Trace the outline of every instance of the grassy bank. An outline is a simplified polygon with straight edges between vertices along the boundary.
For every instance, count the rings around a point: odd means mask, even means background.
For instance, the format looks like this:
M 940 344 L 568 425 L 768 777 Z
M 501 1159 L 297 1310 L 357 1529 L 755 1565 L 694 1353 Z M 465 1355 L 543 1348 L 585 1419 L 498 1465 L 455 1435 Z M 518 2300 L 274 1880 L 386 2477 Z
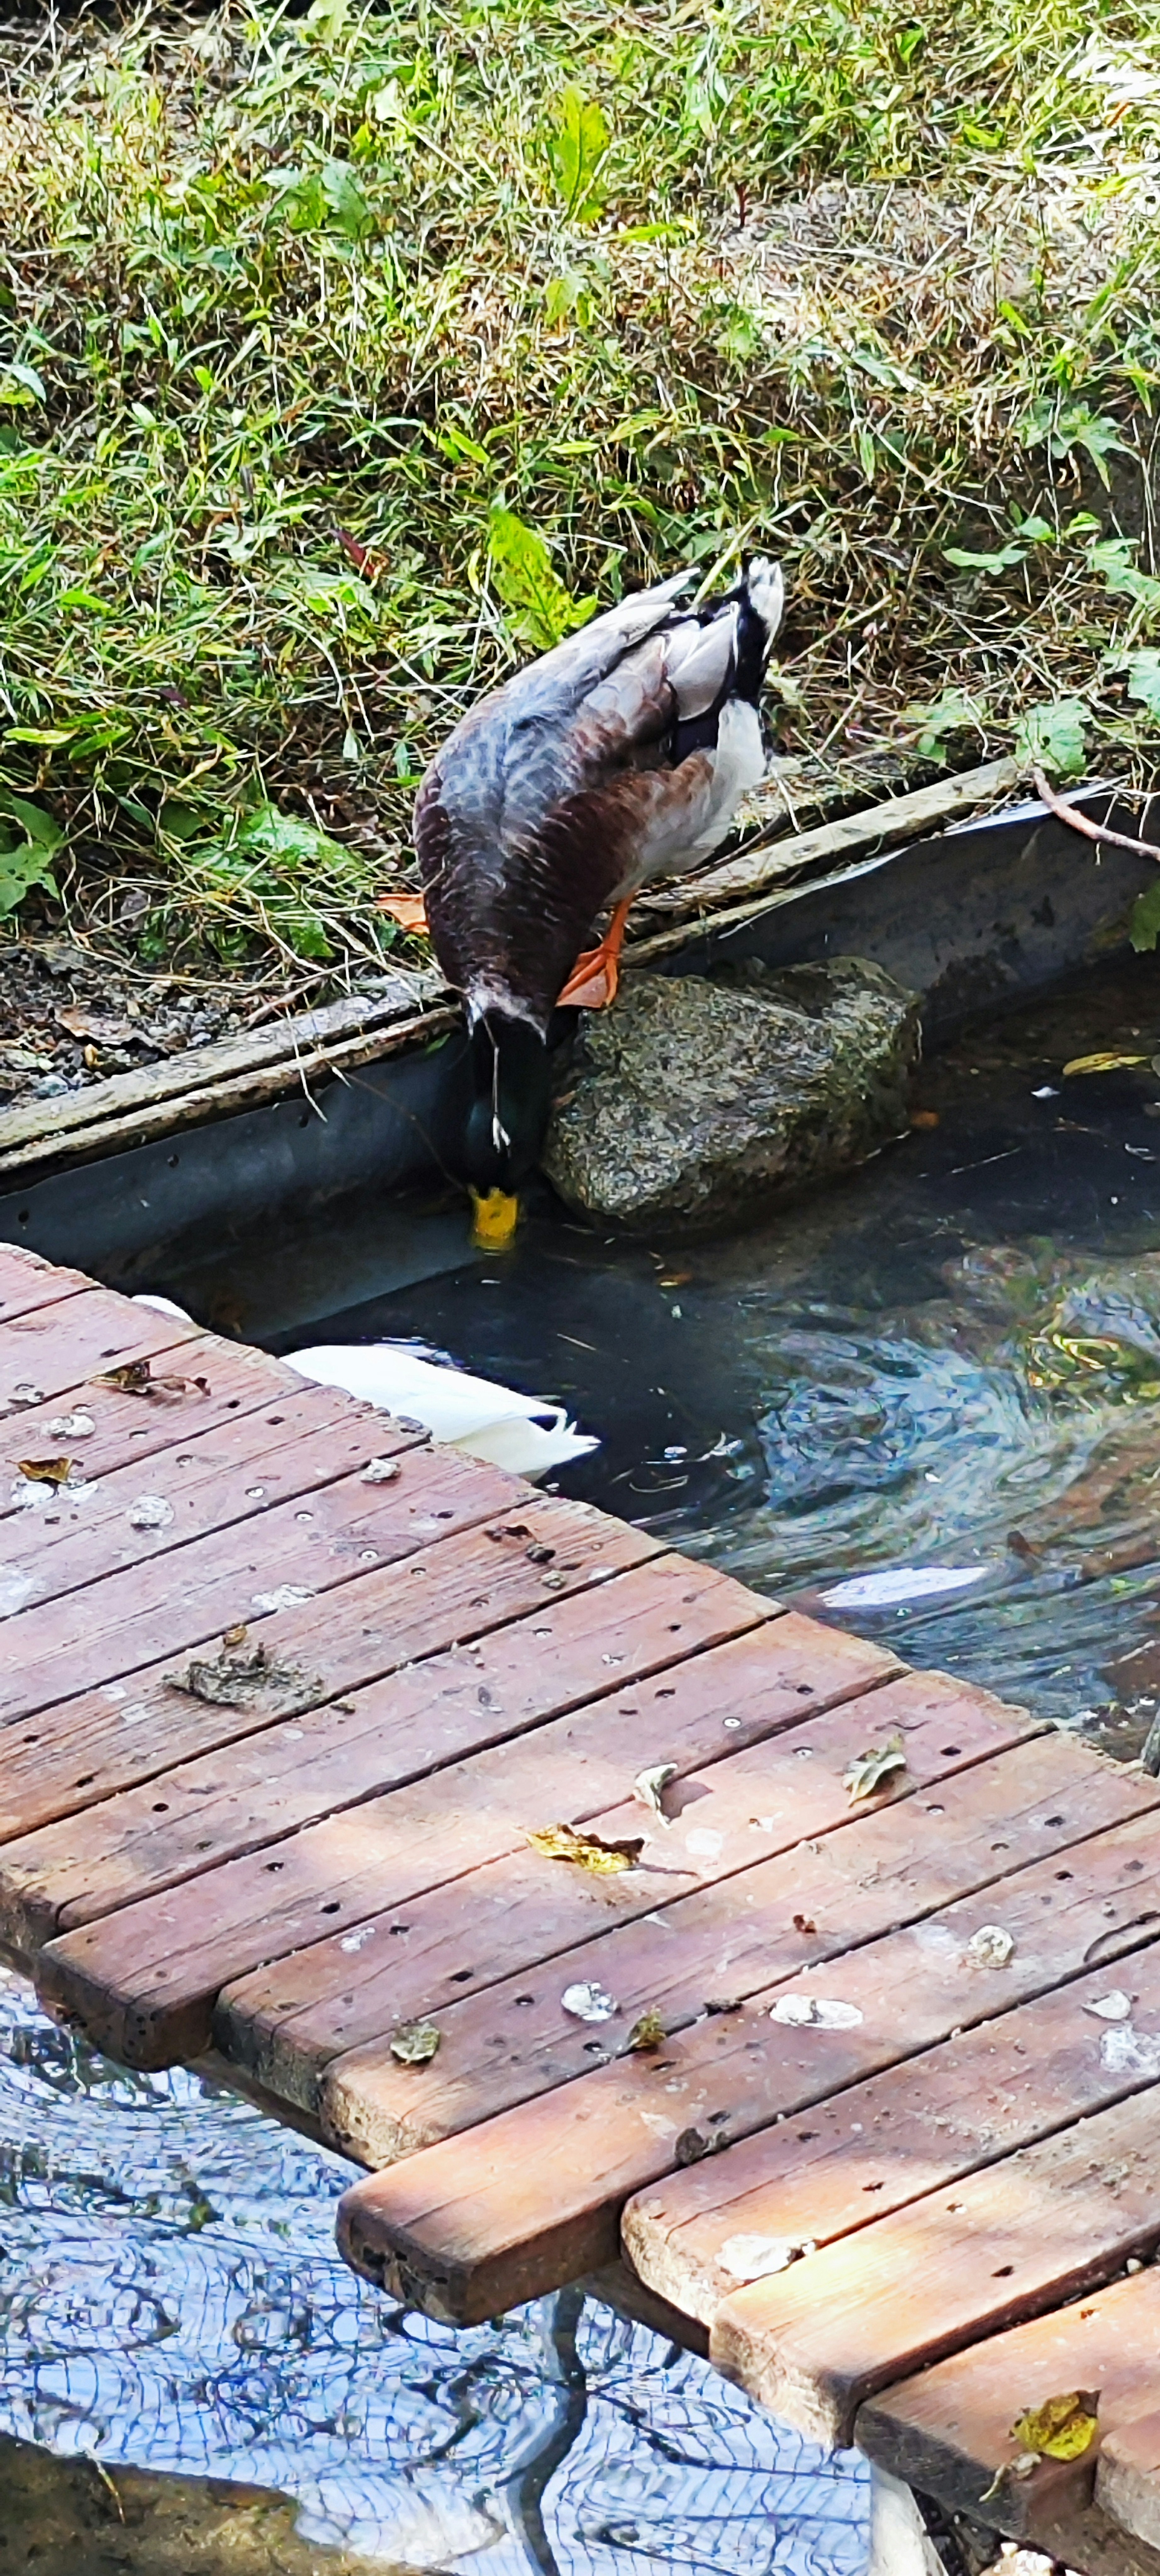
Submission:
M 693 557 L 709 572 L 745 542 L 784 557 L 793 596 L 778 682 L 785 745 L 832 761 L 861 749 L 967 761 L 1022 737 L 1047 747 L 1060 774 L 1116 746 L 1143 755 L 1160 719 L 1160 579 L 1151 554 L 1155 398 L 1160 376 L 1160 23 L 1145 5 L 959 0 L 930 15 L 832 0 L 457 0 L 451 6 L 318 0 L 306 15 L 233 6 L 183 15 L 158 7 L 0 39 L 0 915 L 26 927 L 57 922 L 147 962 L 275 970 L 303 988 L 383 961 L 375 888 L 401 881 L 412 787 L 436 740 L 475 692 L 609 595 Z

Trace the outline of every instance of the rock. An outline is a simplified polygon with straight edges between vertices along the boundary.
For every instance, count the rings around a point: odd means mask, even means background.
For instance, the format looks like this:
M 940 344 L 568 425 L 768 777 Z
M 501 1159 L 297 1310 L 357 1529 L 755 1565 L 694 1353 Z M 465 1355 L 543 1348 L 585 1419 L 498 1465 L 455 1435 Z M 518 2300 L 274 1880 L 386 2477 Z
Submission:
M 595 1220 L 634 1229 L 708 1227 L 751 1218 L 781 1198 L 856 1165 L 907 1125 L 906 1082 L 919 1050 L 918 1001 L 872 963 L 844 958 L 777 971 L 751 964 L 706 978 L 627 973 L 613 1009 L 585 1014 L 558 1088 L 543 1152 L 543 1169 L 564 1201 Z
M 61 2457 L 11 2436 L 0 2434 L 0 2576 L 376 2576 L 399 2576 L 396 2560 L 352 2558 L 346 2550 L 318 2548 L 297 2534 L 295 2503 L 264 2489 L 211 2478 L 183 2477 L 113 2464 L 102 2470 L 85 2457 Z

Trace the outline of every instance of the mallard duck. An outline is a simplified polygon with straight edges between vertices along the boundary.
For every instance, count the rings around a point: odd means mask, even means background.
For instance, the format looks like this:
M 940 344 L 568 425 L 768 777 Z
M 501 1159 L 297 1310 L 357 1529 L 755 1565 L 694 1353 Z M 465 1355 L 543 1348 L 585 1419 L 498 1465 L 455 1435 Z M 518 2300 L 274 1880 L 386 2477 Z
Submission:
M 538 1159 L 550 1103 L 548 1033 L 557 1005 L 600 1006 L 613 1000 L 627 912 L 647 879 L 689 869 L 721 844 L 742 793 L 756 785 L 765 769 L 758 701 L 785 594 L 779 568 L 759 557 L 729 594 L 690 609 L 679 603 L 697 576 L 692 569 L 620 602 L 487 696 L 455 729 L 423 776 L 413 826 L 430 933 L 441 968 L 466 1005 L 472 1093 L 462 1160 L 482 1239 L 496 1246 L 514 1229 L 517 1190 Z M 596 947 L 585 949 L 599 917 L 611 907 L 611 921 Z

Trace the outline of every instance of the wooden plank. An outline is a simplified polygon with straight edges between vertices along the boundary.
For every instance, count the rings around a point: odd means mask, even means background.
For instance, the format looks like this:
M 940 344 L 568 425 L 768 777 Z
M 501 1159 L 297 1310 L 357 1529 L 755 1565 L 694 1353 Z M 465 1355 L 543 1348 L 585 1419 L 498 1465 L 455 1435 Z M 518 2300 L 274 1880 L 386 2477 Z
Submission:
M 512 1663 L 511 1631 L 504 1631 L 491 1649 L 414 1664 L 336 1707 L 330 1705 L 156 1776 L 148 1783 L 8 1844 L 0 1862 L 0 1936 L 22 1951 L 36 1948 L 64 1925 L 73 1926 L 280 1838 L 309 1823 L 441 1770 L 453 1806 L 486 1802 L 489 1774 L 465 1775 L 462 1757 L 501 1747 L 530 1724 L 523 1700 L 508 1715 L 496 1691 L 500 1665 Z M 762 1623 L 764 1605 L 730 1578 L 669 1559 L 623 1578 L 600 1607 L 588 1600 L 586 1642 L 592 1690 L 607 1694 L 613 1681 L 606 1660 L 610 1645 L 644 1652 L 653 1665 Z M 537 1733 L 540 1761 L 557 1745 L 562 1778 L 593 1808 L 624 1793 L 624 1692 L 615 1707 L 584 1709 L 578 1726 L 561 1712 L 558 1725 Z M 699 1730 L 686 1729 L 687 1766 L 728 1753 L 732 1744 L 707 1683 Z M 552 1694 L 562 1690 L 566 1706 L 585 1695 L 578 1668 L 564 1682 L 554 1657 L 551 1677 L 541 1674 L 538 1718 L 555 1714 Z M 834 1660 L 846 1676 L 861 1666 L 866 1683 L 891 1663 L 872 1648 Z M 828 1633 L 800 1620 L 799 1669 L 804 1669 L 814 1634 L 824 1641 Z M 651 1628 L 641 1620 L 640 1594 L 654 1610 Z M 747 1726 L 751 1737 L 762 1731 L 756 1706 Z M 630 1614 L 627 1639 L 617 1622 L 624 1609 Z M 423 1758 L 433 1739 L 440 1748 L 433 1761 Z
M 1113 2425 L 1101 2441 L 1095 2480 L 1095 2499 L 1106 2515 L 1134 2538 L 1146 2542 L 1153 2551 L 1160 2552 L 1160 2411 L 1156 2411 Z M 1155 2391 L 1159 2375 L 1156 2370 L 1157 2328 L 1153 2327 L 1153 2374 L 1151 2394 Z
M 989 1992 L 1000 2015 L 826 2102 L 810 2113 L 808 2128 L 787 2121 L 630 2201 L 621 2224 L 624 2249 L 647 2285 L 709 2325 L 722 2303 L 753 2281 L 786 2268 L 775 2259 L 779 2248 L 826 2244 L 1141 2087 L 1160 2067 L 1160 1947 L 1135 1951 L 1112 1978 L 1104 1966 L 1022 2004 L 1006 1994 L 1006 1972 L 974 1971 L 959 1951 L 958 1987 L 975 1989 L 976 2011 Z M 912 2000 L 903 1976 L 905 1945 L 897 1939 L 876 1945 L 836 1973 L 843 1999 L 879 2012 Z M 1128 2024 L 1102 2020 L 1099 2009 L 1110 1993 L 1126 1990 L 1132 2009 Z M 1153 1849 L 1160 1878 L 1160 1829 L 1157 1824 Z
M 0 1519 L 12 1520 L 19 1506 L 11 1497 L 11 1482 L 20 1458 L 69 1454 L 75 1458 L 77 1472 L 90 1482 L 185 1444 L 189 1435 L 200 1435 L 272 1405 L 282 1395 L 300 1394 L 305 1383 L 299 1374 L 261 1352 L 207 1335 L 199 1346 L 196 1372 L 207 1381 L 203 1389 L 190 1377 L 184 1394 L 163 1400 L 125 1392 L 114 1386 L 91 1382 L 72 1395 L 21 1408 L 0 1419 L 0 1460 L 10 1473 L 0 1476 Z M 93 1424 L 92 1433 L 65 1434 L 60 1426 L 78 1412 Z M 0 1535 L 0 1555 L 4 1554 L 10 1532 Z
M 567 1940 L 586 1899 L 569 1874 L 556 1870 L 548 1882 L 521 1877 L 507 1900 L 495 1934 L 479 1949 L 480 1916 L 490 1920 L 471 1883 L 408 1907 L 405 1945 L 398 1934 L 398 1909 L 366 1919 L 354 1949 L 345 1932 L 242 1980 L 221 2000 L 215 2023 L 220 2045 L 269 2087 L 315 2107 L 327 2062 L 391 2030 L 399 2018 L 442 2001 L 449 1980 L 453 1994 L 499 1973 L 503 1956 L 524 1958 Z M 699 1659 L 617 1695 L 614 1722 L 621 1740 L 631 1731 L 633 1765 L 648 1761 L 642 1746 L 659 1747 L 667 1760 L 680 1740 L 691 1750 L 703 1738 L 705 1759 L 776 1732 L 801 1712 L 807 1692 L 823 1710 L 888 1681 L 893 1663 L 861 1642 L 791 1614 L 726 1652 Z M 591 1745 L 595 1712 L 585 1709 L 582 1719 L 584 1745 Z M 612 1742 L 621 1787 L 627 1769 L 622 1744 Z M 604 1607 L 610 1623 L 619 1617 L 619 1585 Z M 464 1958 L 474 1961 L 471 1980 L 463 1979 Z M 680 1560 L 668 1560 L 688 1578 L 691 1569 Z M 635 1829 L 647 1826 L 647 1816 L 636 1811 Z M 611 1624 L 604 1642 L 619 1642 Z
M 657 2054 L 627 2056 L 445 2140 L 354 2187 L 343 2204 L 342 2241 L 348 2260 L 430 2311 L 463 2323 L 478 2321 L 610 2259 L 623 2201 L 660 2175 L 754 2130 L 914 2051 L 917 2037 L 895 1999 L 876 2025 L 795 2029 L 769 2021 L 777 1990 L 756 1983 L 750 2001 L 675 2034 Z M 819 1926 L 830 1954 L 932 1911 L 949 1899 L 1157 1804 L 1160 1791 L 1058 1737 L 1017 1745 L 940 1786 L 937 1799 L 922 1794 L 747 1874 L 745 1920 L 733 1886 L 724 1913 L 731 1969 L 747 1934 L 770 1955 L 775 1922 L 782 1924 L 782 1977 L 810 1942 L 792 1928 L 798 1910 Z
M 50 1944 L 37 1971 L 43 1992 L 82 2018 L 90 2036 L 129 2062 L 171 2063 L 206 2041 L 214 1996 L 228 1982 L 333 1930 L 346 1934 L 378 1912 L 387 1886 L 397 1907 L 470 1873 L 479 1887 L 489 1974 L 536 1956 L 547 1938 L 558 1949 L 583 1928 L 661 1905 L 699 1879 L 714 1880 L 751 1862 L 753 1798 L 761 1780 L 760 1747 L 692 1774 L 687 1785 L 701 1815 L 718 1819 L 675 1859 L 656 1841 L 638 1869 L 611 1878 L 559 1867 L 528 1850 L 525 1828 L 563 1812 L 598 1820 L 601 1831 L 633 1832 L 649 1821 L 638 1804 L 606 1802 L 627 1778 L 620 1711 L 595 1709 L 581 1721 L 566 1719 L 383 1798 L 369 1800 L 246 1857 L 206 1871 L 195 1883 L 143 1899 Z M 483 1870 L 504 1854 L 511 1879 L 502 1917 L 493 1933 Z M 721 1749 L 719 1693 L 708 1669 L 700 1685 L 701 1721 Z M 671 1704 L 657 1714 L 656 1733 L 680 1755 Z M 773 1841 L 796 1838 L 788 1802 L 785 1825 L 771 1828 Z M 635 1719 L 633 1760 L 649 1740 Z M 705 1656 L 684 1670 L 694 1673 L 716 1660 Z M 67 1924 L 81 1909 L 68 1905 L 61 1916 Z
M 0 1325 L 38 1307 L 55 1303 L 95 1284 L 81 1272 L 47 1263 L 41 1256 L 22 1246 L 0 1242 Z
M 308 1507 L 297 1501 L 276 1505 L 262 1518 L 191 1541 L 172 1556 L 110 1574 L 81 1592 L 18 1611 L 5 1626 L 5 1667 L 0 1676 L 0 1720 L 12 1721 L 50 1707 L 64 1695 L 123 1678 L 167 1651 L 171 1658 L 228 1628 L 260 1619 L 287 1592 L 302 1601 L 350 1581 L 371 1565 L 398 1561 L 467 1526 L 519 1509 L 526 1489 L 518 1480 L 449 1448 L 430 1447 L 403 1454 L 396 1483 L 372 1487 L 351 1476 L 316 1492 Z
M 405 1432 L 387 1416 L 334 1390 L 308 1386 L 301 1381 L 260 1411 L 231 1413 L 209 1430 L 198 1430 L 196 1406 L 189 1408 L 184 1440 L 171 1421 L 169 1447 L 152 1455 L 146 1474 L 138 1459 L 97 1479 L 88 1474 L 87 1443 L 74 1443 L 76 1490 L 34 1488 L 35 1506 L 13 1511 L 2 1533 L 4 1615 L 54 1600 L 240 1522 L 261 1519 L 277 1504 L 299 1499 L 366 1469 L 371 1458 L 429 1445 L 424 1431 Z M 34 1460 L 47 1454 L 29 1447 L 26 1429 L 7 1444 Z M 138 1399 L 138 1412 L 161 1410 Z
M 1160 2239 L 1160 2201 L 1156 2187 L 1156 2128 L 1160 2095 L 1154 2080 L 1147 2090 L 953 2185 L 950 2199 L 940 2192 L 871 2224 L 856 2236 L 830 2244 L 778 2277 L 736 2292 L 715 2312 L 710 2355 L 721 2372 L 804 2433 L 829 2446 L 850 2444 L 859 2407 L 878 2389 L 958 2349 L 1112 2278 L 1128 2258 L 1148 2255 Z
M 483 1559 L 478 1532 L 473 1528 L 412 1556 L 404 1566 L 357 1570 L 357 1579 L 327 1596 L 324 1617 L 314 1597 L 263 1618 L 261 1633 L 270 1671 L 242 1706 L 208 1700 L 172 1688 L 173 1653 L 120 1681 L 60 1701 L 5 1736 L 0 1779 L 0 1838 L 16 1835 L 300 1712 L 342 1699 L 349 1691 L 425 1657 L 471 1641 L 534 1611 L 524 1656 L 515 1658 L 511 1685 L 534 1712 L 538 1655 L 547 1675 L 570 1651 L 568 1599 L 660 1554 L 658 1541 L 585 1505 L 522 1495 L 518 1520 L 496 1522 Z M 543 1544 L 555 1550 L 547 1570 L 528 1553 Z M 462 1681 L 448 1677 L 447 1696 L 458 1698 Z M 437 1724 L 426 1737 L 433 1748 L 440 1740 Z
M 216 1345 L 195 1326 L 161 1315 L 104 1289 L 85 1287 L 59 1300 L 0 1320 L 0 1417 L 20 1413 L 32 1403 L 59 1397 L 127 1361 L 173 1351 L 172 1370 L 193 1375 L 201 1369 L 202 1346 L 206 1356 Z M 34 1398 L 23 1390 L 37 1389 Z
M 375 2166 L 590 2069 L 594 2057 L 617 2053 L 640 2009 L 662 2004 L 671 2028 L 700 2016 L 707 1994 L 741 1994 L 770 1982 L 770 1949 L 789 1929 L 796 1961 L 802 1949 L 777 1894 L 775 1910 L 729 1891 L 709 1902 L 688 1893 L 698 1880 L 712 1888 L 773 1850 L 849 1826 L 865 1831 L 875 1810 L 852 1811 L 843 1775 L 868 1736 L 900 1731 L 908 1749 L 908 1796 L 1034 1731 L 1025 1714 L 944 1676 L 908 1675 L 713 1772 L 709 1782 L 694 1777 L 667 1799 L 675 1813 L 683 1795 L 690 1801 L 668 1833 L 652 1833 L 643 1870 L 600 1897 L 575 1872 L 555 1870 L 548 1885 L 524 1866 L 509 1875 L 501 1910 L 451 1889 L 408 1911 L 405 1945 L 393 1933 L 397 1913 L 365 1927 L 355 1957 L 334 1944 L 283 1963 L 221 2000 L 218 2043 L 262 2070 L 263 2081 L 315 2106 L 329 2061 L 342 2057 L 324 2083 L 323 2114 L 331 2141 Z M 736 1650 L 672 1677 L 680 1686 L 664 1712 L 637 1703 L 636 1726 L 674 1757 L 692 1694 L 713 1696 L 713 1673 L 733 1663 L 737 1708 L 745 1706 L 745 1658 Z M 418 2095 L 389 2051 L 389 2038 L 400 2017 L 453 2006 L 439 2063 Z M 617 1997 L 621 2013 L 600 2037 L 560 2007 L 565 1986 L 593 1981 Z M 600 1817 L 601 1831 L 632 1830 L 622 1807 Z M 555 1971 L 532 1973 L 555 1955 Z M 497 1926 L 480 1939 L 479 1919 Z
M 1107 2519 L 1090 2507 L 1093 2479 L 1099 2484 L 1101 2454 L 1154 2398 L 1160 2333 L 1160 2271 L 1150 2268 L 1100 2288 L 1080 2301 L 999 2334 L 873 2397 L 859 2410 L 856 2440 L 873 2461 L 944 2504 L 1074 2567 L 1110 2566 L 1117 2576 L 1152 2570 L 1152 2556 L 1116 2552 L 1116 2535 Z M 1100 2391 L 1101 2447 L 1071 2462 L 1043 2459 L 1030 2478 L 995 2477 L 1020 2454 L 1009 2427 L 1021 2411 L 1074 2388 Z

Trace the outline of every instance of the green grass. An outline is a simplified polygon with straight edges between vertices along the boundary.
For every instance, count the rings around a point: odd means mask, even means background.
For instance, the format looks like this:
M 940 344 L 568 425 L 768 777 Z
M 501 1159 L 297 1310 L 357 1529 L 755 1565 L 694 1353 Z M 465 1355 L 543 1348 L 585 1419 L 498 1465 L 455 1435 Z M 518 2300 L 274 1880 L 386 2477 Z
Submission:
M 709 574 L 746 544 L 782 555 L 792 592 L 779 676 L 786 743 L 833 759 L 862 747 L 963 762 L 1022 739 L 1067 772 L 1105 745 L 1144 759 L 1160 713 L 1160 582 L 1150 554 L 1154 396 L 1160 383 L 1160 25 L 1151 7 L 1056 0 L 958 0 L 921 15 L 874 0 L 457 0 L 447 6 L 317 0 L 310 12 L 141 8 L 124 24 L 0 41 L 0 912 L 10 925 L 66 918 L 81 935 L 154 961 L 335 980 L 381 963 L 389 935 L 372 897 L 406 869 L 409 799 L 430 750 L 471 697 L 598 600 L 693 557 Z M 31 832 L 12 795 L 50 818 Z

